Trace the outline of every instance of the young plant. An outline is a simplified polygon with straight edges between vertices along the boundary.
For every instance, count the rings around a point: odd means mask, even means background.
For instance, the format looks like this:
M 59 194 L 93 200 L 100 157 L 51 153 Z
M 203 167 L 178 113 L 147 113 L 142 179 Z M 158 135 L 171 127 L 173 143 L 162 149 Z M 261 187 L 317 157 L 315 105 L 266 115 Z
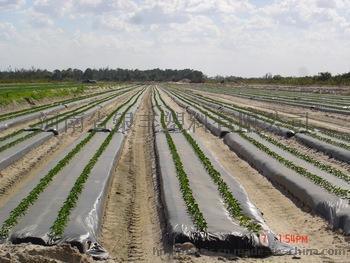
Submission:
M 154 99 L 155 103 L 161 114 L 161 124 L 165 134 L 166 138 L 176 170 L 181 192 L 188 211 L 193 220 L 193 221 L 199 231 L 207 231 L 207 224 L 201 211 L 200 210 L 191 190 L 188 177 L 185 171 L 180 157 L 177 151 L 177 149 L 167 128 L 165 120 L 165 115 L 163 110 L 159 104 L 154 92 Z
M 11 211 L 9 216 L 2 225 L 0 229 L 0 238 L 3 239 L 7 237 L 11 228 L 17 224 L 19 218 L 23 216 L 31 205 L 35 203 L 35 202 L 53 179 L 73 158 L 76 154 L 80 152 L 83 148 L 91 139 L 95 134 L 95 132 L 92 132 L 87 136 L 73 149 L 62 159 L 58 163 L 58 164 L 49 171 L 31 191 L 28 196 L 21 200 L 21 202 Z M 114 116 L 115 111 L 109 115 L 104 122 L 105 123 Z M 131 100 L 128 101 L 118 108 L 118 109 L 123 106 Z
M 212 179 L 217 186 L 218 190 L 224 201 L 226 205 L 228 211 L 231 216 L 235 219 L 239 221 L 240 225 L 245 227 L 251 231 L 255 232 L 259 232 L 261 230 L 261 226 L 253 221 L 252 219 L 245 215 L 243 213 L 239 203 L 234 197 L 227 184 L 222 178 L 220 173 L 215 169 L 210 160 L 206 156 L 197 143 L 189 133 L 183 128 L 181 123 L 179 122 L 175 111 L 166 104 L 158 92 L 158 96 L 162 102 L 172 114 L 172 117 L 175 123 L 182 132 L 182 133 L 193 149 L 201 162 Z
M 292 162 L 284 158 L 271 150 L 245 133 L 243 132 L 235 132 L 243 138 L 248 141 L 254 145 L 259 149 L 263 151 L 287 167 L 293 170 L 299 174 L 309 179 L 314 183 L 319 186 L 341 198 L 350 199 L 350 190 L 343 189 L 332 184 L 328 181 L 319 176 L 309 172 L 304 168 L 300 166 L 296 165 Z M 234 120 L 218 112 L 205 108 L 208 112 L 207 112 L 198 107 L 194 105 L 190 105 L 196 108 L 204 114 L 211 118 L 218 123 L 226 127 L 227 127 L 227 123 L 217 118 L 211 114 L 209 112 L 213 112 L 213 113 L 230 122 L 234 122 L 238 125 L 241 125 Z M 184 101 L 184 98 L 178 97 Z
M 142 93 L 140 93 L 136 98 L 134 102 L 129 105 L 123 112 L 121 116 L 112 130 L 93 156 L 88 163 L 84 168 L 82 172 L 77 179 L 62 207 L 61 208 L 55 221 L 51 227 L 50 237 L 60 237 L 64 232 L 64 230 L 68 222 L 71 211 L 75 207 L 80 195 L 89 176 L 93 168 L 107 147 L 111 141 L 115 133 L 118 129 L 123 120 L 123 118 L 127 112 L 136 102 Z M 113 114 L 114 115 L 124 106 L 130 103 L 133 97 L 125 103 L 116 109 Z M 107 118 L 103 124 L 104 124 L 111 118 Z

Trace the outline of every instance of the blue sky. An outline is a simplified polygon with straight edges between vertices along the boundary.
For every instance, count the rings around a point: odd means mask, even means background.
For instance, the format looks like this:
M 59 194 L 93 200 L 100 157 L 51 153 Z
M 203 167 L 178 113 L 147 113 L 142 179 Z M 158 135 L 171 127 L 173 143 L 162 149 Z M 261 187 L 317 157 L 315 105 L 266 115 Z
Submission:
M 198 69 L 211 76 L 221 75 L 261 76 L 268 72 L 273 74 L 292 75 L 316 74 L 322 71 L 337 73 L 350 71 L 350 0 L 190 0 L 144 0 L 0 0 L 0 68 L 27 68 L 31 66 L 50 69 L 74 67 L 85 69 L 86 67 L 135 68 L 143 69 L 156 68 L 191 68 Z

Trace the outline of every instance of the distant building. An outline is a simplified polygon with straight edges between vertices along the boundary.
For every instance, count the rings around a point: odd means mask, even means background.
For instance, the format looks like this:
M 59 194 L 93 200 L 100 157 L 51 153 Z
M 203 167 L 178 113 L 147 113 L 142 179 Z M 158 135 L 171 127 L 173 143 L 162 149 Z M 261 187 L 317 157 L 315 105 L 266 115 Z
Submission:
M 84 79 L 86 80 L 82 80 L 82 83 L 96 84 L 98 82 L 96 80 Z

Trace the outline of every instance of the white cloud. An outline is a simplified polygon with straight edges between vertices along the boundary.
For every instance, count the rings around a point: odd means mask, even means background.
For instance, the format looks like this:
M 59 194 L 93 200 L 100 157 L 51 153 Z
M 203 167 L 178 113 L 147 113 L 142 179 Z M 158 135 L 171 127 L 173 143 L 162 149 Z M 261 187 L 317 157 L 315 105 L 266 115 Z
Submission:
M 99 17 L 95 23 L 94 24 L 95 29 L 98 30 L 107 30 L 119 32 L 123 32 L 125 31 L 127 32 L 138 31 L 138 27 L 132 24 L 127 23 L 126 18 L 123 18 L 111 15 L 104 15 L 100 17 Z
M 250 1 L 246 0 L 210 0 L 206 1 L 196 0 L 188 0 L 183 4 L 185 12 L 196 13 L 224 13 L 229 14 L 243 12 L 247 12 L 253 10 L 253 5 L 248 2 Z
M 38 28 L 49 27 L 54 25 L 54 22 L 49 16 L 42 13 L 32 12 L 30 12 L 29 21 L 31 25 Z
M 277 0 L 258 7 L 248 0 L 75 0 L 38 0 L 25 4 L 24 0 L 0 0 L 0 10 L 6 10 L 6 19 L 0 18 L 0 46 L 1 60 L 4 65 L 33 65 L 51 68 L 81 66 L 102 66 L 139 68 L 162 67 L 191 67 L 203 70 L 208 74 L 261 75 L 269 71 L 278 74 L 300 74 L 300 67 L 312 74 L 322 70 L 337 72 L 350 70 L 348 63 L 350 56 L 350 0 Z M 27 48 L 31 49 L 32 56 L 22 54 Z M 11 56 L 3 51 L 12 50 Z
M 21 7 L 25 4 L 25 0 L 0 0 L 0 11 L 3 10 L 19 9 Z
M 14 26 L 10 23 L 4 22 L 6 23 L 1 23 L 0 21 L 0 41 L 8 41 L 13 40 L 16 35 L 16 30 Z
M 35 0 L 33 5 L 32 8 L 35 12 L 41 13 L 45 15 L 56 16 L 62 16 L 68 13 L 69 13 L 72 8 L 74 1 L 72 0 Z
M 169 12 L 158 6 L 155 6 L 151 8 L 146 8 L 139 11 L 132 16 L 130 20 L 132 23 L 140 25 L 165 24 L 176 23 L 184 23 L 188 21 L 189 19 L 188 15 L 184 14 L 180 12 Z

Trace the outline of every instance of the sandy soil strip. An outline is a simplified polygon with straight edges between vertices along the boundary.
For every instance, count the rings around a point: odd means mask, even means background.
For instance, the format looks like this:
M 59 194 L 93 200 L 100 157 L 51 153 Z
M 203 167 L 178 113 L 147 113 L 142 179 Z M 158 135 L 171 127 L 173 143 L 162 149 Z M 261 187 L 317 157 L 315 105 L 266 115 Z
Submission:
M 89 130 L 96 122 L 114 110 L 117 106 L 121 104 L 129 98 L 131 94 L 135 94 L 133 92 L 120 96 L 120 100 L 100 110 L 100 114 L 94 114 L 84 122 L 83 130 L 77 127 L 75 130 L 73 128 L 69 129 L 67 133 L 52 138 L 43 144 L 31 151 L 19 160 L 0 172 L 0 206 L 6 202 L 30 180 L 47 163 L 74 141 Z
M 150 114 L 151 114 L 150 90 L 148 90 L 143 99 L 140 108 L 136 114 L 134 124 L 129 132 L 111 187 L 105 213 L 101 240 L 103 244 L 109 252 L 113 262 L 161 262 L 163 259 L 154 253 L 155 249 L 161 247 L 161 229 L 156 206 L 157 202 L 153 184 L 152 153 L 152 138 L 150 126 L 151 122 Z
M 77 249 L 73 248 L 69 245 L 63 245 L 50 247 L 46 247 L 34 245 L 26 244 L 21 244 L 19 245 L 0 245 L 0 262 L 3 263 L 61 263 L 74 262 L 85 263 L 94 262 L 91 258 L 85 255 L 79 253 Z
M 350 251 L 349 238 L 347 241 L 342 235 L 332 232 L 328 227 L 326 222 L 320 218 L 312 215 L 300 208 L 273 185 L 263 176 L 241 159 L 224 144 L 222 140 L 214 136 L 201 127 L 196 127 L 196 136 L 202 139 L 201 141 L 218 159 L 225 169 L 231 173 L 240 182 L 247 192 L 251 200 L 262 212 L 267 223 L 274 232 L 279 235 L 302 235 L 308 237 L 308 243 L 294 245 L 321 250 L 322 249 L 345 249 Z M 346 256 L 316 255 L 311 256 L 301 256 L 300 262 L 346 262 Z M 203 256 L 199 258 L 181 255 L 175 258 L 180 262 L 211 262 L 224 261 L 230 259 L 226 255 L 213 257 Z M 298 261 L 290 256 L 284 256 L 282 257 L 274 257 L 268 258 L 263 261 L 260 259 L 256 260 L 252 259 L 239 259 L 243 262 L 294 262 Z M 185 111 L 176 104 L 162 91 L 162 96 L 168 104 L 176 111 L 180 113 Z M 192 122 L 189 114 L 185 113 L 185 128 Z
M 229 95 L 219 94 L 201 91 L 195 91 L 195 92 L 211 98 L 213 99 L 220 100 L 227 103 L 233 103 L 239 106 L 255 108 L 255 109 L 262 110 L 268 113 L 274 113 L 274 115 L 277 111 L 279 115 L 285 116 L 291 118 L 298 118 L 295 120 L 305 120 L 305 113 L 308 111 L 309 123 L 315 125 L 322 127 L 329 128 L 339 131 L 344 132 L 350 132 L 350 116 L 320 112 L 312 111 L 308 109 L 303 109 L 299 107 L 295 107 L 287 105 L 282 105 L 275 103 L 270 103 L 258 101 L 236 97 Z

